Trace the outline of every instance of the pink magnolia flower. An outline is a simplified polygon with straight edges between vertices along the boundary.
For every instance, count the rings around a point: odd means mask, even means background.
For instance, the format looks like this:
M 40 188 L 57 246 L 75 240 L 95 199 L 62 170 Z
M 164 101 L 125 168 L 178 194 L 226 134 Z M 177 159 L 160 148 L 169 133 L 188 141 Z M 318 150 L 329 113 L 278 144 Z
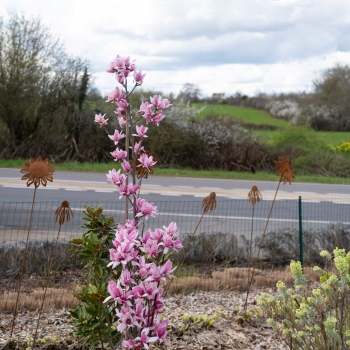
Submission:
M 127 152 L 122 150 L 118 148 L 116 148 L 116 150 L 112 152 L 109 153 L 113 156 L 113 157 L 115 161 L 122 160 L 126 158 L 127 154 Z
M 146 120 L 146 122 L 150 122 L 153 114 L 153 112 L 147 101 L 142 103 L 141 103 L 139 112 L 142 112 L 143 116 Z
M 135 143 L 134 147 L 134 151 L 136 154 L 140 152 L 140 151 L 144 151 L 144 147 L 142 145 L 141 147 L 142 140 L 140 141 L 136 143 Z
M 175 222 L 171 222 L 168 227 L 164 226 L 163 227 L 164 231 L 170 236 L 172 237 L 176 235 L 177 237 L 178 233 L 177 228 L 177 224 Z
M 122 167 L 125 173 L 129 174 L 131 170 L 131 166 L 129 162 L 124 159 L 122 163 L 121 164 Z
M 167 319 L 160 322 L 159 318 L 158 316 L 155 320 L 154 327 L 154 332 L 157 336 L 158 337 L 160 342 L 166 342 L 167 330 L 166 330 L 169 321 Z
M 138 134 L 133 134 L 133 136 L 137 136 L 141 138 L 145 137 L 149 137 L 146 134 L 146 133 L 148 129 L 148 128 L 143 125 L 140 126 L 136 125 L 136 133 Z
M 117 130 L 116 129 L 113 135 L 108 135 L 109 138 L 114 141 L 115 145 L 122 139 L 126 137 L 125 136 L 122 132 L 120 132 Z
M 126 286 L 124 287 L 129 287 L 130 285 L 135 283 L 134 279 L 133 279 L 131 274 L 129 270 L 126 269 L 122 271 L 120 279 L 122 285 Z
M 157 266 L 156 264 L 152 265 L 149 271 L 150 276 L 144 281 L 155 282 L 159 283 L 158 282 L 162 281 L 166 282 L 166 277 L 174 277 L 169 274 L 175 270 L 175 268 L 171 270 L 172 266 L 172 261 L 168 260 L 165 264 L 161 266 Z
M 126 121 L 124 117 L 122 116 L 118 116 L 119 127 L 120 126 L 122 128 L 126 125 Z
M 117 303 L 121 305 L 126 305 L 131 306 L 131 304 L 130 300 L 132 296 L 131 291 L 124 290 L 124 289 L 120 287 L 120 282 L 116 283 L 115 281 L 111 280 L 108 285 L 108 291 L 111 295 L 105 299 L 104 303 L 112 299 Z
M 166 109 L 167 108 L 171 105 L 168 99 L 163 99 L 162 101 L 162 97 L 159 95 L 155 95 L 152 97 L 150 97 L 151 104 L 153 105 L 155 109 L 160 110 Z
M 142 71 L 137 71 L 139 72 L 134 71 L 134 80 L 137 86 L 138 86 L 142 85 L 144 77 L 146 76 L 146 73 L 142 74 Z
M 162 113 L 158 113 L 154 116 L 155 117 L 151 119 L 151 123 L 155 125 L 159 126 L 160 121 L 162 121 L 165 117 Z
M 148 156 L 146 153 L 142 153 L 138 159 L 138 160 L 141 164 L 137 166 L 141 166 L 149 171 L 152 169 L 150 168 L 158 162 L 154 161 L 153 162 L 153 157 L 152 155 Z
M 117 87 L 109 94 L 108 94 L 106 102 L 110 102 L 117 103 L 122 99 L 125 99 L 126 95 Z
M 136 202 L 136 217 L 145 217 L 146 221 L 147 220 L 149 216 L 155 217 L 155 215 L 157 212 L 157 207 L 153 204 L 155 203 L 150 203 L 144 199 L 138 198 Z
M 96 114 L 95 116 L 95 120 L 94 121 L 100 124 L 101 128 L 103 126 L 106 126 L 108 123 L 108 119 L 105 119 L 105 113 L 103 116 L 100 112 L 100 114 Z
M 113 168 L 112 170 L 108 171 L 107 177 L 108 181 L 112 182 L 114 185 L 119 186 L 123 184 L 125 184 L 126 180 L 126 175 L 122 174 L 120 174 L 120 170 L 117 171 Z
M 127 305 L 123 305 L 123 306 L 120 312 L 116 312 L 116 314 L 119 318 L 121 322 L 118 326 L 117 328 L 119 332 L 123 332 L 126 329 L 134 326 L 142 328 L 141 327 L 141 326 L 138 322 L 133 310 Z
M 148 239 L 140 248 L 140 250 L 147 254 L 150 258 L 151 257 L 155 258 L 159 252 L 158 246 L 156 241 L 151 239 Z M 149 281 L 151 281 L 150 279 Z
M 135 195 L 140 188 L 141 187 L 137 184 L 133 185 L 132 184 L 128 185 L 121 185 L 118 190 L 121 196 L 118 198 L 120 198 L 131 195 Z

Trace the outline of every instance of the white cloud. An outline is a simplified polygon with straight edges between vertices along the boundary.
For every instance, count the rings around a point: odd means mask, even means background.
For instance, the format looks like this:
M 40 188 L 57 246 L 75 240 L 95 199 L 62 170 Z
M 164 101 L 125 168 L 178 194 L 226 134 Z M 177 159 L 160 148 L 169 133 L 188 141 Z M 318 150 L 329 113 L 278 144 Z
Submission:
M 138 67 L 148 73 L 144 88 L 178 92 L 182 85 L 187 82 L 198 84 L 207 95 L 217 92 L 233 93 L 240 89 L 243 93 L 252 94 L 257 90 L 271 92 L 306 90 L 311 88 L 313 80 L 318 72 L 337 63 L 348 63 L 350 56 L 350 44 L 348 37 L 350 26 L 350 2 L 342 0 L 276 0 L 137 0 L 2 0 L 1 14 L 6 17 L 6 10 L 13 10 L 29 15 L 39 16 L 64 43 L 69 53 L 83 56 L 90 60 L 96 86 L 104 91 L 114 87 L 115 81 L 104 71 L 109 63 L 117 54 L 128 55 L 137 60 Z

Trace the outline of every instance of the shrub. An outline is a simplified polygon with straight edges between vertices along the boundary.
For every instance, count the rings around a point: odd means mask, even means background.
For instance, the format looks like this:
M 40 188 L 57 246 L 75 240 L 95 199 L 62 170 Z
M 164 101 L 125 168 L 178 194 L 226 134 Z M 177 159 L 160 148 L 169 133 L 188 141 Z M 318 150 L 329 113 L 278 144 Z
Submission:
M 278 335 L 291 349 L 320 350 L 327 350 L 348 349 L 350 344 L 350 298 L 350 253 L 346 254 L 345 249 L 335 248 L 333 260 L 327 251 L 323 251 L 319 254 L 335 264 L 336 273 L 327 272 L 316 266 L 314 270 L 320 274 L 320 288 L 310 289 L 304 276 L 300 262 L 292 261 L 290 265 L 295 282 L 295 288 L 287 288 L 284 282 L 279 281 L 276 285 L 279 291 L 278 297 L 274 297 L 264 293 L 258 302 L 268 317 L 268 323 L 276 330 Z

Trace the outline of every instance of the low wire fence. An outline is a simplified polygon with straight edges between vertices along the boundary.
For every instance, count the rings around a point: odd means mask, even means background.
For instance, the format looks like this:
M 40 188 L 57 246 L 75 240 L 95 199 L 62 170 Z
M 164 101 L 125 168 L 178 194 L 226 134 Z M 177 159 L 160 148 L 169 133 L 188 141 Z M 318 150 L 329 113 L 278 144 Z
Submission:
M 319 252 L 323 249 L 331 250 L 335 247 L 350 249 L 350 203 L 345 203 L 340 200 L 314 201 L 304 201 L 300 200 L 276 200 L 262 245 L 259 262 L 262 266 L 283 265 L 292 260 L 300 260 L 306 264 L 320 262 Z M 205 215 L 187 251 L 186 263 L 219 263 L 234 267 L 247 265 L 251 242 L 254 256 L 256 255 L 271 207 L 272 201 L 264 200 L 255 205 L 254 216 L 252 218 L 252 205 L 246 200 L 233 199 L 229 200 L 218 199 L 216 210 Z M 15 280 L 21 265 L 30 216 L 31 203 L 9 203 L 0 203 L 0 267 L 1 285 Z M 44 276 L 52 253 L 58 228 L 54 213 L 61 202 L 37 202 L 34 207 L 27 255 L 26 270 L 34 281 L 37 275 Z M 124 204 L 120 202 L 99 203 L 95 202 L 69 202 L 74 214 L 70 221 L 61 227 L 60 240 L 55 256 L 55 265 L 60 272 L 76 266 L 75 258 L 70 251 L 69 241 L 72 236 L 82 236 L 82 231 L 84 205 L 96 208 L 101 204 L 106 215 L 113 216 L 117 222 L 124 222 Z M 144 221 L 145 229 L 166 226 L 172 221 L 176 222 L 183 244 L 186 245 L 202 214 L 201 200 L 193 201 L 177 201 L 155 201 L 158 211 L 156 217 Z M 74 274 L 61 273 L 56 279 L 67 280 L 77 278 Z

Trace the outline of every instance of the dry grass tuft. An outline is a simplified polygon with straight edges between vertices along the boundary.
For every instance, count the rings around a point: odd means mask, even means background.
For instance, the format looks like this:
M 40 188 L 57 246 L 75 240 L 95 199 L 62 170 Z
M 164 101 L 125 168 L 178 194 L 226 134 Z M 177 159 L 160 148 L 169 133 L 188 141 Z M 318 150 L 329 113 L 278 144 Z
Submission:
M 198 275 L 187 277 L 175 278 L 169 290 L 170 293 L 187 293 L 195 290 L 214 291 L 226 289 L 233 289 L 238 290 L 241 292 L 245 291 L 247 287 L 248 268 L 233 267 L 220 270 L 212 271 L 211 277 Z M 283 281 L 287 284 L 292 284 L 294 281 L 288 265 L 284 268 L 280 269 L 256 269 L 255 275 L 252 285 L 256 287 L 261 287 L 274 288 L 279 280 Z M 319 281 L 319 275 L 309 267 L 304 268 L 306 280 L 313 281 Z
M 55 309 L 70 308 L 77 305 L 78 301 L 73 295 L 74 290 L 52 288 L 48 288 L 47 290 L 44 309 L 43 311 L 47 311 L 51 309 Z M 18 304 L 18 309 L 22 310 L 26 310 L 33 311 L 39 308 L 42 302 L 44 290 L 40 289 L 36 289 L 32 291 L 27 293 L 21 293 L 21 297 Z M 15 305 L 16 297 L 17 293 L 13 291 L 9 291 L 3 293 L 0 297 L 0 312 L 7 313 L 13 312 Z

